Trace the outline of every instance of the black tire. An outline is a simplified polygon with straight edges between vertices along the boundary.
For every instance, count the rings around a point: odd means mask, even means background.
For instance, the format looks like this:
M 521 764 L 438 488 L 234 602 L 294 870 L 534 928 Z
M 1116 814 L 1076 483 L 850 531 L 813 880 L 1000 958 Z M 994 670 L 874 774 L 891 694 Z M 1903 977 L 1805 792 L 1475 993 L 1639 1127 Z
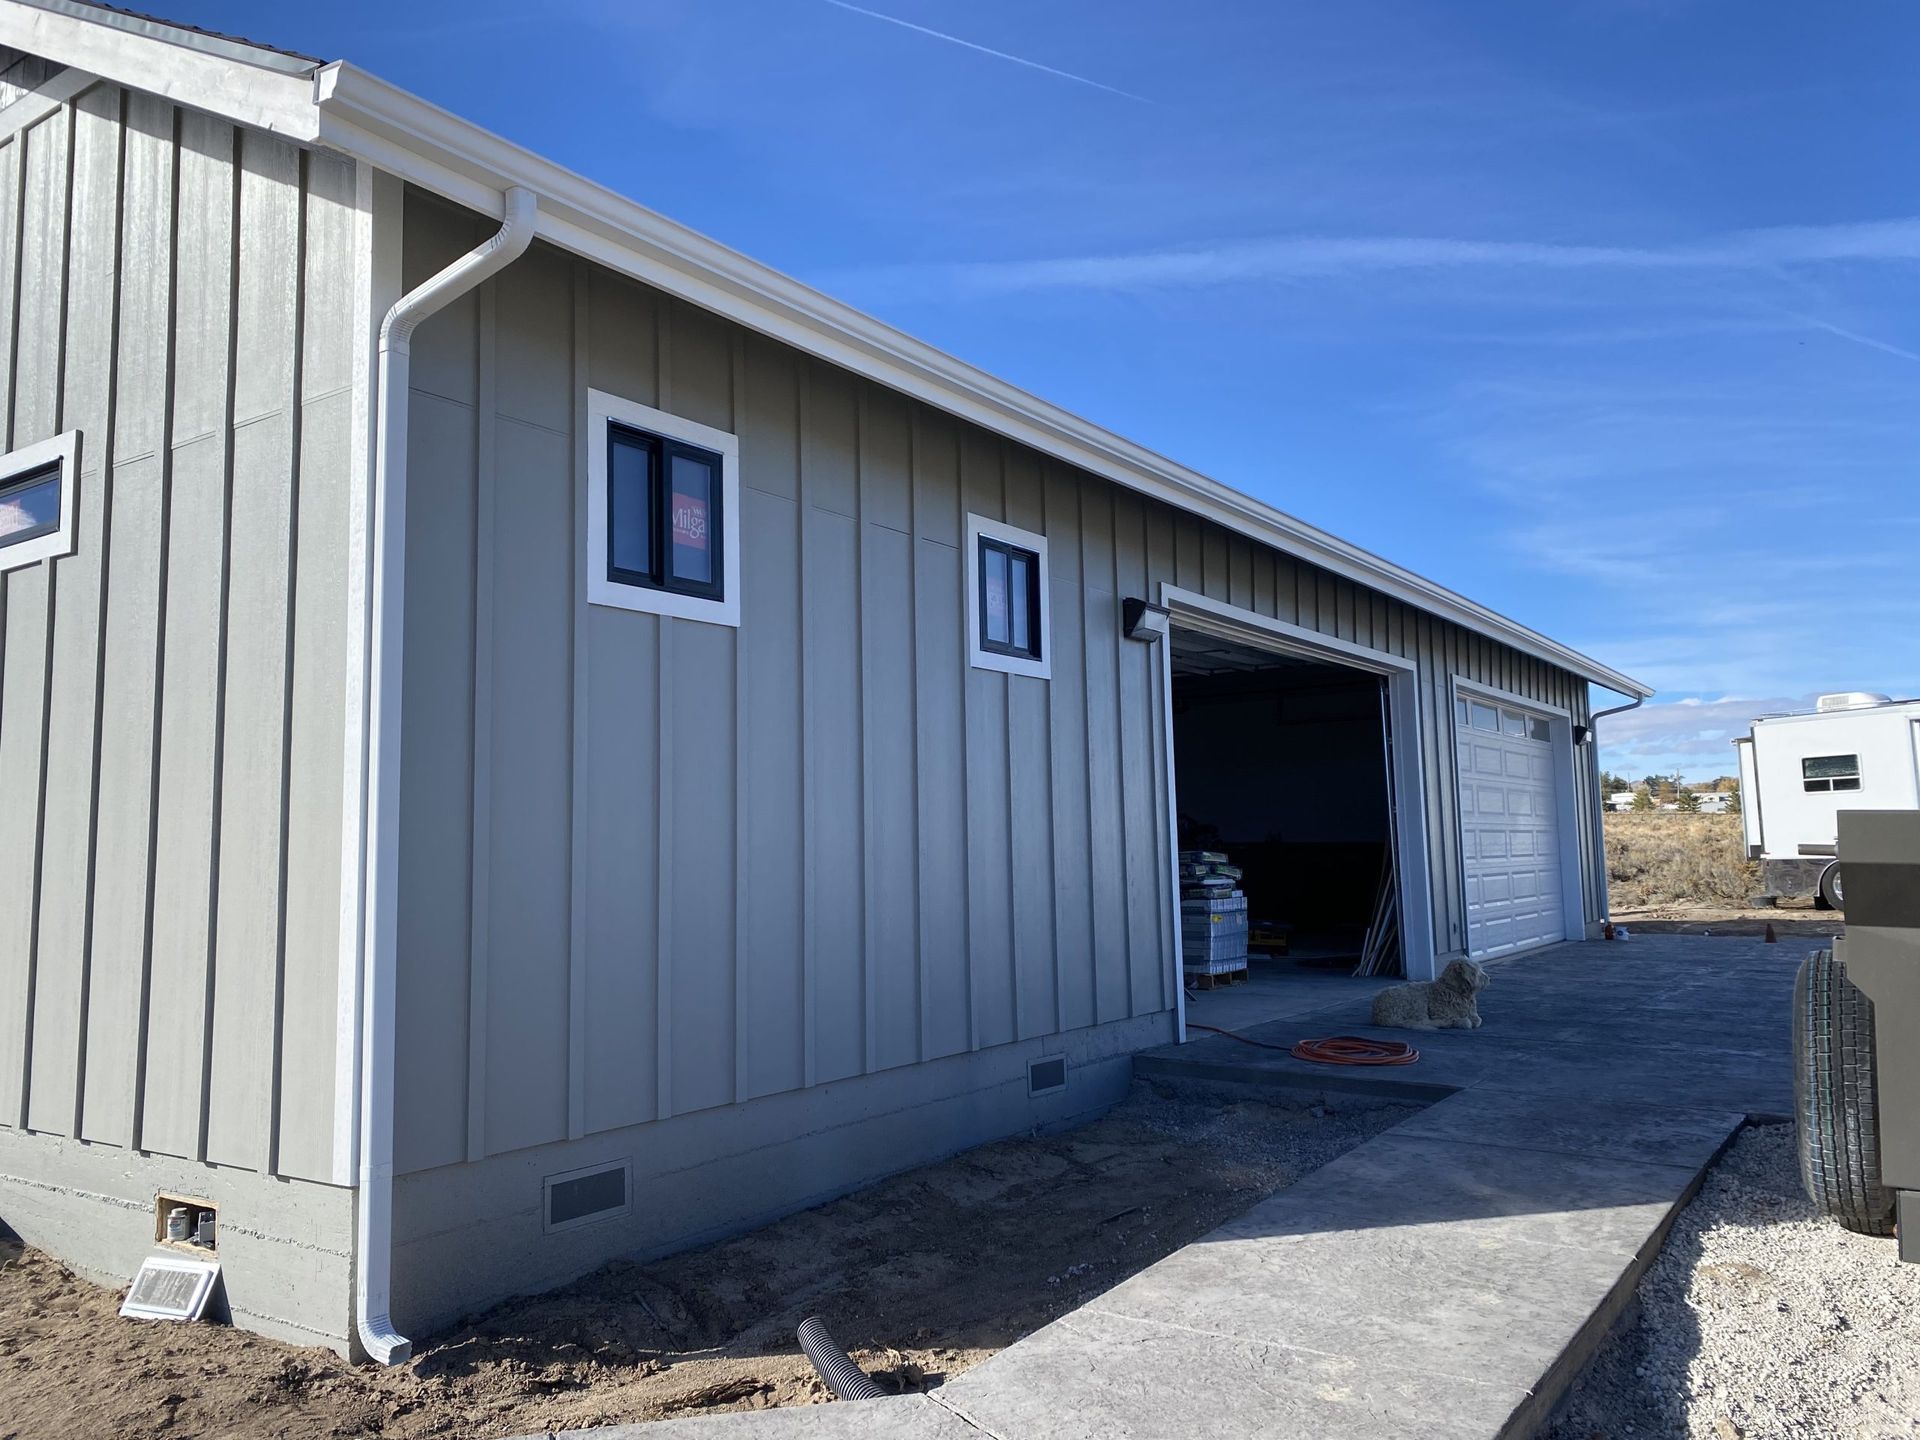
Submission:
M 1837 911 L 1844 911 L 1843 875 L 1838 861 L 1825 867 L 1818 881 L 1818 896 L 1822 908 Z
M 1812 1201 L 1851 1231 L 1886 1237 L 1894 1231 L 1894 1197 L 1881 1183 L 1872 1002 L 1852 984 L 1829 949 L 1811 953 L 1797 974 L 1794 996 L 1794 1043 L 1796 1115 L 1803 1186 Z

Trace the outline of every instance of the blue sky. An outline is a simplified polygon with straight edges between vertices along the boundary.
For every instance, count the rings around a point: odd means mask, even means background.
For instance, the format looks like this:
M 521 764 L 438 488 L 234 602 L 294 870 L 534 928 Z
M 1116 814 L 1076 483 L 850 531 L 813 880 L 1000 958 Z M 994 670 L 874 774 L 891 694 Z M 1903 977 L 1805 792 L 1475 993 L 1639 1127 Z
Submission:
M 1748 717 L 1836 688 L 1920 693 L 1920 147 L 1920 10 L 1888 0 L 1824 7 L 1759 0 L 1264 3 L 1211 0 L 549 0 L 544 5 L 316 0 L 301 8 L 174 0 L 178 17 L 360 64 L 975 363 L 1453 587 L 1659 687 L 1657 703 L 1602 725 L 1602 762 L 1617 770 L 1722 774 Z

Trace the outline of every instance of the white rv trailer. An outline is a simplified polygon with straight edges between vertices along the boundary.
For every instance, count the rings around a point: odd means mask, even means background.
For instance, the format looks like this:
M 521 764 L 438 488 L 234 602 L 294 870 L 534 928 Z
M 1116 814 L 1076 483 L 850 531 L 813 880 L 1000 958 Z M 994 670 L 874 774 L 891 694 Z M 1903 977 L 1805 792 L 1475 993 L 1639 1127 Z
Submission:
M 1842 809 L 1920 809 L 1920 700 L 1899 700 L 1863 691 L 1821 695 L 1813 712 L 1758 717 L 1746 737 L 1736 738 L 1746 853 L 1761 864 L 1764 901 L 1811 896 L 1824 908 L 1843 908 L 1843 882 L 1836 854 L 1837 816 Z

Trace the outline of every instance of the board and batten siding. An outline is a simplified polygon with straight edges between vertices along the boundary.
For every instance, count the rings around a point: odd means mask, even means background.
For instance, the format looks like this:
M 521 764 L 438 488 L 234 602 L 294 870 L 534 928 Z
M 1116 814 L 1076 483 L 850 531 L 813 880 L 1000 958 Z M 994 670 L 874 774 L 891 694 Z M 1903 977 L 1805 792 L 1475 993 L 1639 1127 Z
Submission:
M 1419 660 L 1437 944 L 1463 947 L 1449 676 L 1455 672 L 1586 715 L 1585 683 L 1232 533 L 1027 450 L 585 261 L 539 244 L 506 272 L 421 327 L 414 346 L 406 601 L 396 1168 L 408 1173 L 1171 1008 L 1164 724 L 1157 649 L 1122 638 L 1119 601 L 1170 581 L 1276 618 Z M 738 630 L 585 603 L 585 413 L 591 387 L 739 435 L 743 610 Z M 968 512 L 1044 532 L 1051 541 L 1052 681 L 969 668 L 961 550 Z M 410 191 L 404 215 L 404 285 L 412 286 L 492 232 L 492 223 Z
M 332 1178 L 347 601 L 347 521 L 355 351 L 356 175 L 352 163 L 102 83 L 0 144 L 0 403 L 7 451 L 71 429 L 81 432 L 74 552 L 0 577 L 0 1125 L 307 1180 Z

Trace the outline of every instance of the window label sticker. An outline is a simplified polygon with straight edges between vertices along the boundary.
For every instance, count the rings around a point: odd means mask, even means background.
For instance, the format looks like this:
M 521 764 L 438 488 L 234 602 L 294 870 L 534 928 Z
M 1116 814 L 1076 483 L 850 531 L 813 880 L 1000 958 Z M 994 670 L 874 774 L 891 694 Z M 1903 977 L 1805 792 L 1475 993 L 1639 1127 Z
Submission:
M 708 548 L 709 522 L 709 508 L 705 499 L 676 492 L 673 498 L 671 515 L 673 541 L 677 546 L 704 551 Z

